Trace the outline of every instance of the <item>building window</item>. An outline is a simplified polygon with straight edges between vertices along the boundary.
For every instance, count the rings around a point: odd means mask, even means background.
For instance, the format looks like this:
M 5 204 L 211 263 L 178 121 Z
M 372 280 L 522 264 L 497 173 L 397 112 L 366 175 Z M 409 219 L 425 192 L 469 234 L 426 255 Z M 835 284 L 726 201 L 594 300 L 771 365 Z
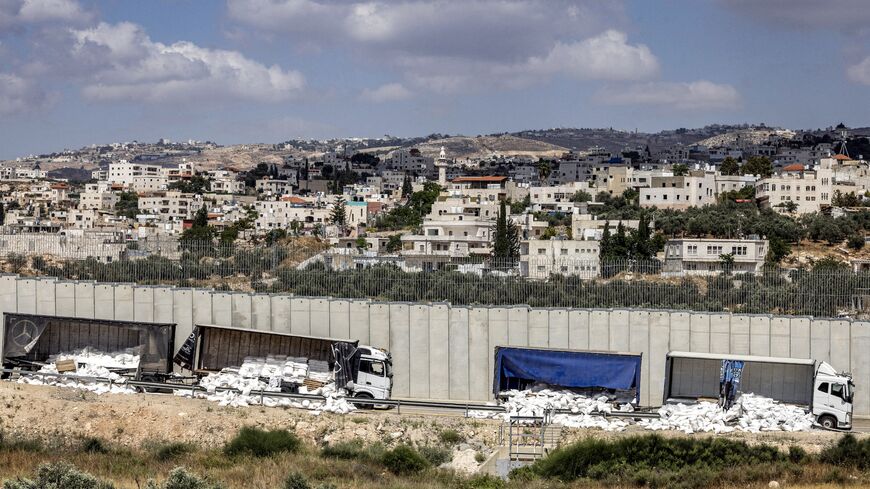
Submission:
M 745 246 L 734 246 L 736 247 L 732 247 L 732 253 L 736 256 L 746 256 L 747 254 L 747 247 Z
M 713 246 L 707 245 L 706 250 L 708 255 L 721 255 L 722 253 L 722 247 L 721 245 L 717 245 Z
M 687 254 L 690 255 L 697 255 L 697 245 L 688 245 L 687 248 Z

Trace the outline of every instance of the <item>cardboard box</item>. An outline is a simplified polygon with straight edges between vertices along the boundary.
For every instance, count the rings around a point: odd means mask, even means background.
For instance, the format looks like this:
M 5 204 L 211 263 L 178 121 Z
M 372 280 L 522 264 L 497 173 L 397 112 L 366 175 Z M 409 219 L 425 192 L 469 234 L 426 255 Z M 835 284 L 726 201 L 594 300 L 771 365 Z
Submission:
M 59 373 L 72 372 L 76 372 L 77 368 L 75 361 L 70 359 L 71 360 L 63 360 L 56 362 L 56 368 Z

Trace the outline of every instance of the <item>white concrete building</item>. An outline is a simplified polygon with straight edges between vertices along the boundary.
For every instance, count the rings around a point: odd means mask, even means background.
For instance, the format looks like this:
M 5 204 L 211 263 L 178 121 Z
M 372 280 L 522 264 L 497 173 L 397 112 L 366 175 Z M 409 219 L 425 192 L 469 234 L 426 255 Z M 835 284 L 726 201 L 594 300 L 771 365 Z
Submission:
M 474 199 L 450 197 L 435 202 L 429 215 L 426 216 L 422 225 L 422 234 L 402 236 L 403 248 L 402 255 L 419 255 L 449 257 L 463 257 L 489 254 L 491 249 L 491 231 L 498 214 L 500 205 L 498 202 L 478 201 Z
M 762 267 L 769 249 L 768 241 L 760 239 L 706 239 L 685 238 L 668 240 L 665 246 L 665 263 L 663 269 L 663 275 L 709 275 L 721 273 L 723 269 L 723 262 L 722 255 L 732 255 L 734 260 L 731 273 L 758 273 Z
M 692 207 L 698 207 L 715 203 L 716 199 L 715 175 L 711 172 L 699 171 L 691 171 L 687 176 L 652 176 L 649 187 L 640 189 L 640 207 L 652 207 L 682 210 Z
M 522 276 L 534 279 L 546 279 L 553 275 L 578 276 L 582 278 L 594 278 L 600 275 L 599 261 L 600 245 L 599 241 L 567 240 L 553 239 L 549 240 L 525 240 L 521 242 L 520 272 Z
M 801 164 L 790 165 L 783 168 L 780 174 L 759 180 L 756 184 L 756 198 L 764 207 L 768 207 L 781 212 L 786 212 L 790 202 L 794 204 L 797 214 L 817 212 L 830 205 L 834 191 L 834 174 L 830 164 L 835 160 L 825 158 L 818 167 L 808 170 Z
M 290 230 L 293 222 L 299 222 L 303 229 L 311 230 L 318 224 L 325 226 L 329 223 L 331 212 L 331 207 L 315 205 L 313 201 L 306 200 L 295 196 L 278 201 L 258 201 L 254 204 L 258 214 L 255 224 L 256 231 L 268 231 L 274 229 L 281 229 Z
M 203 206 L 203 200 L 202 195 L 170 191 L 147 196 L 140 197 L 138 201 L 138 207 L 140 212 L 157 216 L 164 221 L 179 221 L 187 219 L 192 219 L 197 211 Z
M 86 184 L 84 191 L 79 194 L 78 210 L 97 210 L 110 211 L 114 209 L 115 205 L 119 200 L 119 196 L 112 190 L 110 185 L 105 182 L 94 184 Z

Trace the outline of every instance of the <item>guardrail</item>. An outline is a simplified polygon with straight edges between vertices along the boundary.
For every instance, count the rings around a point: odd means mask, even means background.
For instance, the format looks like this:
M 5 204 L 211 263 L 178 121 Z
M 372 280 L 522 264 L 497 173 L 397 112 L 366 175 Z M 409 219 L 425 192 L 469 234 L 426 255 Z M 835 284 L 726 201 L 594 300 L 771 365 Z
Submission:
M 109 378 L 73 375 L 60 373 L 36 372 L 2 368 L 0 372 L 4 374 L 12 374 L 31 377 L 48 377 L 68 379 L 78 381 L 92 382 L 98 384 L 130 386 L 144 391 L 151 390 L 172 390 L 191 391 L 191 398 L 195 392 L 209 392 L 206 388 L 195 384 L 150 382 L 133 380 L 127 380 L 116 382 Z M 397 414 L 401 414 L 401 407 L 415 407 L 437 409 L 462 410 L 465 417 L 469 417 L 470 411 L 488 411 L 498 413 L 506 412 L 505 406 L 488 404 L 413 400 L 407 399 L 374 399 L 347 397 L 346 401 L 354 405 L 395 407 Z M 264 398 L 283 398 L 305 400 L 326 401 L 327 397 L 319 395 L 256 390 L 251 390 L 246 395 L 260 398 L 260 402 L 262 406 Z M 591 413 L 593 414 L 608 417 L 637 418 L 659 418 L 658 413 L 646 412 L 620 412 L 602 413 Z M 216 387 L 214 392 L 231 392 L 239 394 L 244 394 L 241 390 L 230 387 Z M 556 409 L 551 412 L 557 414 L 578 414 L 566 409 Z

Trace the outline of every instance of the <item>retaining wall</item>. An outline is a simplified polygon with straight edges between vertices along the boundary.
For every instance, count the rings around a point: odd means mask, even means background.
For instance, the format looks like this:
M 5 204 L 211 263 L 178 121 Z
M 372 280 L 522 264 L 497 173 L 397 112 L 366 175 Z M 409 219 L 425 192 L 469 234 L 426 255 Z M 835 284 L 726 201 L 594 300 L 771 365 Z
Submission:
M 856 384 L 855 415 L 870 416 L 870 322 L 762 315 L 747 315 L 658 310 L 530 308 L 526 306 L 498 307 L 469 307 L 438 303 L 389 303 L 364 300 L 301 297 L 124 284 L 62 281 L 51 278 L 25 278 L 5 274 L 0 277 L 0 311 L 90 318 L 177 323 L 175 346 L 179 346 L 198 322 L 292 333 L 354 339 L 392 352 L 394 364 L 394 396 L 430 399 L 490 400 L 494 347 L 500 345 L 643 352 L 641 402 L 645 405 L 660 405 L 662 398 L 666 353 L 673 350 L 812 358 L 829 362 L 839 370 L 852 371 Z

